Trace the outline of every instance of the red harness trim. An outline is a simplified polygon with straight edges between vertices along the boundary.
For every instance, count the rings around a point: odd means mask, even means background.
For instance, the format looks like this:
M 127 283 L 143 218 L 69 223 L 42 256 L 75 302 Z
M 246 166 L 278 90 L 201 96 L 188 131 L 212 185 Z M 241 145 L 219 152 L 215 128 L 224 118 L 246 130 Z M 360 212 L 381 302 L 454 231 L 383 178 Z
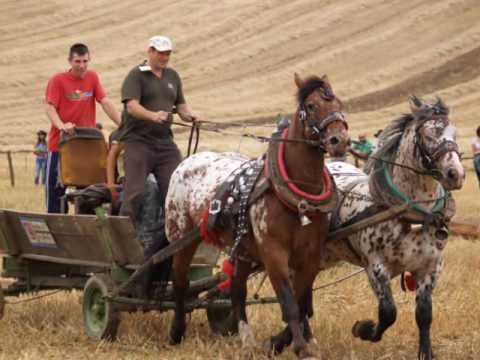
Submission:
M 324 191 L 320 195 L 315 195 L 307 193 L 298 188 L 290 179 L 288 175 L 284 161 L 285 147 L 285 142 L 280 142 L 277 160 L 279 166 L 279 170 L 283 180 L 287 182 L 287 186 L 296 194 L 303 197 L 313 201 L 323 201 L 328 199 L 332 194 L 333 189 L 332 182 L 326 167 L 324 166 L 322 170 L 322 176 L 325 187 Z M 288 135 L 288 127 L 282 132 L 282 139 L 287 139 Z
M 225 291 L 229 289 L 231 285 L 231 279 L 233 275 L 234 271 L 234 264 L 232 264 L 228 258 L 226 259 L 225 259 L 222 265 L 222 272 L 227 275 L 228 278 L 222 282 L 217 285 L 217 288 L 223 291 Z
M 221 240 L 220 236 L 220 232 L 216 229 L 209 229 L 208 226 L 209 208 L 208 207 L 203 210 L 201 221 L 199 225 L 200 235 L 203 242 L 221 249 L 225 246 Z

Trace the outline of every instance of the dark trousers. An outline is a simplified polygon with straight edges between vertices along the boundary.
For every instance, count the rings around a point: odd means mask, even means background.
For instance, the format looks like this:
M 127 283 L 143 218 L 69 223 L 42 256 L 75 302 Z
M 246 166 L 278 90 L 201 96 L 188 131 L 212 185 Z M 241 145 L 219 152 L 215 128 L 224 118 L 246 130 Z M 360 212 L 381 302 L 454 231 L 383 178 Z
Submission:
M 163 209 L 171 175 L 182 159 L 181 155 L 177 147 L 174 145 L 162 151 L 158 151 L 153 147 L 140 143 L 124 143 L 124 165 L 125 175 L 124 198 L 120 214 L 126 216 L 130 216 L 135 225 L 144 196 L 147 176 L 151 173 L 154 175 L 158 185 L 160 204 Z
M 65 193 L 65 188 L 60 185 L 58 178 L 58 170 L 59 152 L 48 152 L 47 158 L 46 181 L 45 187 L 46 193 L 46 207 L 48 213 L 60 213 L 61 207 L 61 198 Z

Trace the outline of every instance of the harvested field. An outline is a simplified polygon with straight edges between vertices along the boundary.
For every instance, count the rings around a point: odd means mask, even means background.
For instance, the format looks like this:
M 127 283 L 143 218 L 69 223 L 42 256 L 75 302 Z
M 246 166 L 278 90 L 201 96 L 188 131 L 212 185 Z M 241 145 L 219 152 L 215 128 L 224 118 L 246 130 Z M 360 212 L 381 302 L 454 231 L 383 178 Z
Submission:
M 276 114 L 291 114 L 295 108 L 293 73 L 328 75 L 335 90 L 346 104 L 350 130 L 354 137 L 363 130 L 371 137 L 375 131 L 409 109 L 405 98 L 412 93 L 429 98 L 440 95 L 452 109 L 451 118 L 457 127 L 460 146 L 467 156 L 471 155 L 470 142 L 479 123 L 480 105 L 480 2 L 476 0 L 359 0 L 342 2 L 330 0 L 266 0 L 186 1 L 174 2 L 146 0 L 142 2 L 99 0 L 95 2 L 69 1 L 0 0 L 0 85 L 3 91 L 0 101 L 0 150 L 32 149 L 36 130 L 49 128 L 42 102 L 46 82 L 53 73 L 67 69 L 67 48 L 74 42 L 87 42 L 92 52 L 91 68 L 97 70 L 108 93 L 120 109 L 120 86 L 127 72 L 144 58 L 148 37 L 157 34 L 171 35 L 175 48 L 171 63 L 183 77 L 186 97 L 192 108 L 210 120 L 221 123 L 238 122 L 245 127 L 224 127 L 225 134 L 202 133 L 200 150 L 239 151 L 254 156 L 261 154 L 266 146 L 250 139 L 240 139 L 239 133 L 270 134 Z M 130 314 L 123 317 L 118 341 L 114 343 L 94 343 L 84 334 L 81 316 L 81 292 L 74 291 L 16 305 L 7 305 L 5 316 L 0 322 L 0 359 L 267 359 L 262 351 L 244 352 L 237 337 L 225 338 L 211 334 L 203 311 L 195 312 L 190 320 L 186 343 L 176 348 L 166 344 L 171 313 Z M 376 316 L 376 301 L 363 274 L 315 293 L 315 315 L 311 323 L 319 344 L 317 352 L 325 360 L 392 360 L 415 359 L 417 354 L 417 331 L 414 315 L 414 293 L 401 293 L 398 281 L 392 284 L 398 307 L 398 320 L 378 344 L 365 343 L 353 338 L 350 330 L 355 320 Z M 480 320 L 479 239 L 453 236 L 445 252 L 446 266 L 433 298 L 434 319 L 432 329 L 432 341 L 438 360 L 478 360 L 480 351 Z M 0 208 L 43 211 L 43 189 L 33 186 L 33 154 L 14 154 L 16 188 L 10 188 L 5 154 L 0 154 Z M 470 160 L 466 160 L 467 179 L 463 189 L 455 194 L 458 216 L 466 218 L 480 215 L 479 189 Z M 277 304 L 247 309 L 258 341 L 262 342 L 282 327 Z M 351 266 L 343 265 L 320 274 L 316 285 L 326 284 L 354 271 Z M 185 151 L 187 136 L 183 129 L 175 129 L 179 146 Z M 112 125 L 100 110 L 98 120 L 112 130 Z M 286 351 L 279 359 L 293 359 L 292 352 Z M 262 293 L 273 294 L 268 284 Z M 27 298 L 6 298 L 11 302 Z

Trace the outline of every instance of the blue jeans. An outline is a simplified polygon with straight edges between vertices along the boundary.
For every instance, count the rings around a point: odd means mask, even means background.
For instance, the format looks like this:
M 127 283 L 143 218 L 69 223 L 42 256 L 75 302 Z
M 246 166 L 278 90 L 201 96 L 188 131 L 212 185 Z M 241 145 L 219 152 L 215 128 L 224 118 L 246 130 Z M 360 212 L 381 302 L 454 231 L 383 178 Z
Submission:
M 47 159 L 45 158 L 37 158 L 36 161 L 35 172 L 34 181 L 35 185 L 37 185 L 41 182 L 43 184 L 45 184 L 46 176 L 46 167 Z
M 61 198 L 65 193 L 65 188 L 60 185 L 58 178 L 58 168 L 59 152 L 48 152 L 47 160 L 46 181 L 46 205 L 48 213 L 60 213 L 61 207 Z

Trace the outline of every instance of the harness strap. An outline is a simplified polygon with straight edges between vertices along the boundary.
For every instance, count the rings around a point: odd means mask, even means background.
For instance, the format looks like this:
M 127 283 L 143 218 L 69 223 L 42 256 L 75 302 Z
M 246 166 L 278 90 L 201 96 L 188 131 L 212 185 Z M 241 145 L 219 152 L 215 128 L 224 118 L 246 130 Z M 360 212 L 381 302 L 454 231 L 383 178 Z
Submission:
M 383 174 L 389 189 L 394 196 L 399 199 L 403 202 L 410 204 L 413 210 L 424 215 L 432 215 L 441 211 L 445 206 L 445 191 L 442 185 L 439 188 L 439 195 L 432 209 L 429 210 L 419 204 L 415 203 L 396 187 L 391 177 L 385 164 L 383 164 Z

